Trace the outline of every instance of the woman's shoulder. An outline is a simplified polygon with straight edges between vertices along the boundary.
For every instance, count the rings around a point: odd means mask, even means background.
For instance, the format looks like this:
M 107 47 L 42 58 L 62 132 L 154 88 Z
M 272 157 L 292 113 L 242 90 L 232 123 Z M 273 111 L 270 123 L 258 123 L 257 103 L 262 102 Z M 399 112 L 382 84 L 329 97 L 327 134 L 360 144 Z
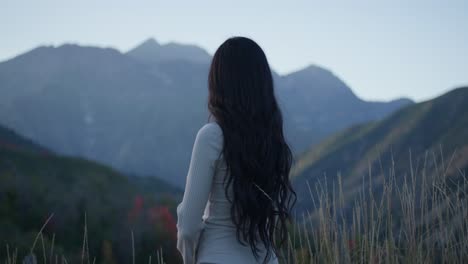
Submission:
M 202 135 L 206 134 L 215 135 L 222 135 L 222 130 L 218 123 L 213 121 L 208 123 L 207 123 L 200 128 L 198 132 L 198 134 L 202 134 Z
M 212 122 L 207 123 L 200 128 L 197 134 L 197 138 L 200 140 L 217 141 L 222 141 L 223 137 L 223 133 L 221 128 L 217 122 L 212 121 Z

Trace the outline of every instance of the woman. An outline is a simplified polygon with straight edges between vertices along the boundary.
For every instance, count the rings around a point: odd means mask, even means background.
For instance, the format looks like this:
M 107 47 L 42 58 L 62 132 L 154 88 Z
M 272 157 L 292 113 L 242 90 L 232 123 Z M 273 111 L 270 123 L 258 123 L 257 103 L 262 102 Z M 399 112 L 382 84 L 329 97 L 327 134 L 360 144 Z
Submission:
M 208 78 L 209 88 L 208 108 L 210 113 L 209 123 L 205 125 L 198 131 L 193 148 L 183 200 L 177 208 L 178 248 L 186 264 L 197 263 L 235 264 L 246 263 L 278 263 L 279 249 L 287 237 L 286 223 L 290 220 L 290 211 L 295 201 L 296 197 L 288 178 L 292 160 L 292 154 L 284 138 L 282 116 L 274 94 L 272 74 L 265 55 L 260 47 L 252 40 L 242 37 L 235 37 L 227 40 L 219 47 L 213 58 Z

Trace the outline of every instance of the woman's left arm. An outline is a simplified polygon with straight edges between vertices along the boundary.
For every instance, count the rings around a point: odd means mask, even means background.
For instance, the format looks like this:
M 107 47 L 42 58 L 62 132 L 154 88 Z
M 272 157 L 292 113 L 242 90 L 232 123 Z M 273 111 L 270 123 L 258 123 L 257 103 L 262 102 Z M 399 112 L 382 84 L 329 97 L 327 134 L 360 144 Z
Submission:
M 215 171 L 215 165 L 221 151 L 223 138 L 221 128 L 215 123 L 208 123 L 201 128 L 198 132 L 194 144 L 182 202 L 177 206 L 177 247 L 182 255 L 185 264 L 190 264 L 195 263 L 195 254 L 200 234 L 203 228 L 203 222 L 202 218 L 209 196 Z

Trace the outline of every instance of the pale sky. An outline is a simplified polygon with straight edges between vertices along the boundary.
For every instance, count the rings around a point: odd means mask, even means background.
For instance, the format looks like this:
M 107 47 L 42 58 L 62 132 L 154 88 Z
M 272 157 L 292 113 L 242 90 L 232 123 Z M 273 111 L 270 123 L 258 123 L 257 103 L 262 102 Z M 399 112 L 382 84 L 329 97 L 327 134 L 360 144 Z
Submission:
M 172 41 L 199 45 L 212 54 L 221 43 L 230 36 L 239 35 L 250 37 L 259 43 L 266 53 L 272 68 L 282 75 L 313 64 L 328 68 L 347 83 L 359 97 L 370 100 L 388 100 L 402 96 L 409 97 L 418 101 L 431 98 L 458 86 L 468 84 L 468 1 L 399 0 L 387 1 L 371 0 L 313 1 L 238 0 L 234 1 L 180 0 L 98 0 L 0 0 L 0 62 L 40 45 L 57 45 L 68 43 L 116 48 L 124 52 L 151 36 L 163 43 Z

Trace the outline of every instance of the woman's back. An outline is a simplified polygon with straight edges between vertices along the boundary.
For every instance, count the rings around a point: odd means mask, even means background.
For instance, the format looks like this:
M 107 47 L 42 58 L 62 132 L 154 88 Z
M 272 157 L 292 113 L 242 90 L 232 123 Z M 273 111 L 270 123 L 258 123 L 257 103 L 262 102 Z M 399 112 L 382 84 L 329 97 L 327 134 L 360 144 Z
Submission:
M 227 166 L 222 156 L 217 160 L 209 199 L 203 216 L 205 227 L 201 237 L 198 258 L 199 262 L 214 263 L 259 263 L 254 257 L 248 244 L 242 245 L 237 241 L 236 234 L 236 227 L 232 221 L 231 216 L 231 204 L 226 196 L 225 189 L 225 178 L 228 174 L 226 172 Z M 205 129 L 213 130 L 213 132 L 216 136 L 215 144 L 220 144 L 219 147 L 222 147 L 222 131 L 216 121 L 205 125 Z M 229 194 L 232 198 L 232 188 Z M 277 261 L 272 261 L 269 263 L 277 263 Z M 263 259 L 263 254 L 259 257 Z
M 226 172 L 226 164 L 222 156 L 221 151 L 223 144 L 223 137 L 222 130 L 216 122 L 212 122 L 205 125 L 199 130 L 192 155 L 192 160 L 186 184 L 195 200 L 190 201 L 190 206 L 195 207 L 199 207 L 205 204 L 201 225 L 194 224 L 201 221 L 197 214 L 191 215 L 187 214 L 187 210 L 182 210 L 182 202 L 178 209 L 178 227 L 179 233 L 184 233 L 184 230 L 192 230 L 192 234 L 188 237 L 194 237 L 194 251 L 188 258 L 193 259 L 194 263 L 234 263 L 258 263 L 247 243 L 243 245 L 238 242 L 236 236 L 236 227 L 231 218 L 231 203 L 226 196 L 225 189 L 225 178 L 228 174 Z M 207 191 L 206 186 L 210 186 L 207 202 L 200 198 L 205 196 L 203 192 Z M 197 164 L 203 165 L 210 165 L 210 172 L 206 174 L 206 168 L 197 166 Z M 275 255 L 268 263 L 278 263 Z M 264 259 L 264 255 L 260 254 L 260 259 Z M 184 246 L 179 246 L 182 251 Z M 181 243 L 183 238 L 178 239 Z

